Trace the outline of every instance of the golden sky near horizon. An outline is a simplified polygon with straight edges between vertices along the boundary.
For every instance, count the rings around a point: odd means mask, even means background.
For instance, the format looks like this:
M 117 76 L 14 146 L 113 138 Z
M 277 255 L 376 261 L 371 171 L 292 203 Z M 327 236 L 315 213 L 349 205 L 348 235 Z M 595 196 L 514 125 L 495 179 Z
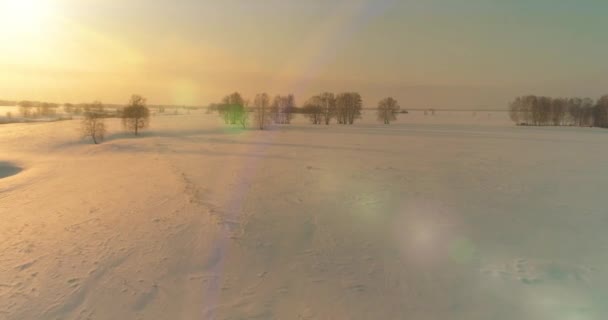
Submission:
M 239 91 L 250 97 L 258 92 L 295 93 L 300 102 L 320 91 L 359 91 L 369 106 L 387 94 L 394 96 L 406 107 L 478 107 L 503 108 L 512 96 L 527 93 L 558 95 L 597 95 L 608 92 L 608 78 L 604 76 L 604 58 L 608 52 L 608 45 L 602 31 L 608 24 L 603 17 L 608 7 L 604 2 L 591 0 L 576 2 L 539 0 L 529 1 L 465 0 L 461 1 L 365 0 L 308 1 L 280 0 L 171 1 L 153 0 L 0 0 L 0 99 L 32 99 L 66 102 L 100 100 L 110 103 L 123 103 L 133 92 L 145 95 L 152 104 L 204 105 L 216 101 L 229 92 Z

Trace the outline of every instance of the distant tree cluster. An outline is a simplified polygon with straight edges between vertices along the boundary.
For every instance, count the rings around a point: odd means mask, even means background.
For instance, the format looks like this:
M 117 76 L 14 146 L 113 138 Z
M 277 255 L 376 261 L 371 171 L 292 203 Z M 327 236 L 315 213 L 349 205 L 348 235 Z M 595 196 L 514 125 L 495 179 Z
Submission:
M 256 95 L 251 106 L 237 91 L 224 97 L 220 103 L 210 105 L 207 112 L 211 112 L 216 109 L 226 124 L 235 125 L 240 125 L 244 128 L 247 127 L 250 112 L 253 112 L 255 124 L 258 129 L 263 130 L 271 123 L 282 124 L 290 124 L 297 109 L 294 95 L 290 94 L 285 96 L 278 95 L 271 101 L 270 96 L 266 93 L 261 93 Z
M 353 92 L 348 92 L 336 95 L 336 117 L 339 124 L 350 125 L 354 124 L 355 120 L 361 118 L 362 104 L 362 100 L 361 96 L 357 93 Z
M 336 98 L 334 94 L 329 92 L 325 92 L 318 95 L 314 96 L 307 100 L 302 109 L 302 112 L 307 115 L 307 116 L 313 124 L 320 124 L 324 123 L 328 126 L 330 124 L 332 119 L 337 116 L 336 102 Z
M 305 113 L 313 124 L 324 124 L 329 125 L 334 117 L 338 124 L 349 125 L 354 124 L 355 120 L 361 118 L 361 114 L 363 106 L 361 97 L 358 93 L 352 92 L 341 93 L 335 96 L 333 93 L 326 92 L 314 96 L 307 100 L 303 108 L 303 113 Z
M 306 101 L 301 111 L 310 119 L 311 123 L 317 125 L 322 123 L 324 116 L 323 103 L 320 96 L 315 96 Z M 331 116 L 328 120 L 327 125 L 331 120 Z M 331 111 L 333 115 L 335 107 Z
M 63 111 L 67 114 L 74 115 L 78 115 L 76 116 L 82 115 L 86 116 L 89 113 L 93 112 L 98 114 L 102 114 L 104 118 L 115 117 L 119 116 L 118 110 L 107 110 L 105 105 L 99 101 L 95 101 L 91 103 L 77 103 L 79 104 L 65 103 L 63 105 Z
M 24 118 L 43 117 L 47 117 L 56 116 L 59 105 L 55 103 L 44 102 L 34 101 L 29 101 L 19 101 L 17 104 L 19 108 L 21 114 Z
M 249 112 L 253 112 L 256 127 L 262 130 L 272 123 L 279 124 L 290 124 L 295 114 L 300 113 L 307 117 L 312 124 L 319 125 L 324 124 L 329 126 L 334 118 L 338 124 L 347 125 L 353 125 L 356 120 L 361 118 L 363 106 L 361 95 L 355 92 L 346 92 L 338 94 L 324 92 L 307 99 L 301 108 L 297 107 L 294 95 L 290 94 L 285 96 L 277 95 L 271 103 L 269 94 L 263 93 L 256 95 L 251 107 L 239 93 L 234 93 L 227 96 L 218 104 L 211 104 L 207 109 L 207 113 L 217 111 L 227 124 L 241 124 L 246 128 L 246 120 Z M 390 97 L 380 101 L 377 108 L 378 119 L 386 124 L 396 120 L 400 110 L 398 102 Z
M 519 125 L 548 126 L 585 126 L 608 127 L 608 94 L 595 101 L 589 98 L 556 98 L 541 96 L 529 95 L 518 97 L 509 105 L 509 114 L 512 121 Z
M 236 92 L 231 94 L 224 97 L 221 103 L 215 106 L 215 107 L 223 118 L 226 124 L 233 124 L 231 125 L 239 124 L 244 127 L 246 127 L 248 119 L 248 114 L 246 108 L 246 102 L 238 92 Z

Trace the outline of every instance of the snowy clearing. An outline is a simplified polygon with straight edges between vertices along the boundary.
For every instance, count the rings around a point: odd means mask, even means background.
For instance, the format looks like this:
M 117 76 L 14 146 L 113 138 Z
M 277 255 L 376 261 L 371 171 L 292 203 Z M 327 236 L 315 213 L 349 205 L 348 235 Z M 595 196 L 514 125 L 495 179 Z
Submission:
M 608 130 L 560 127 L 514 127 L 503 112 L 439 112 L 433 117 L 414 111 L 390 126 L 378 125 L 371 114 L 355 126 L 313 126 L 300 116 L 293 125 L 261 131 L 225 127 L 217 115 L 153 116 L 150 129 L 138 138 L 122 132 L 119 120 L 108 120 L 110 134 L 101 146 L 78 139 L 79 121 L 0 125 L 0 319 L 504 319 L 599 320 L 608 317 L 608 252 L 606 191 L 608 187 Z

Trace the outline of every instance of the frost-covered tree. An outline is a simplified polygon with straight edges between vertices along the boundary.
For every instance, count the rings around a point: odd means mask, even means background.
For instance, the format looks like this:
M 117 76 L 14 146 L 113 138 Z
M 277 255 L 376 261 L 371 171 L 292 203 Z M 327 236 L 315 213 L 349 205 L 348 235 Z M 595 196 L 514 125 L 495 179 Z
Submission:
M 384 122 L 384 124 L 390 124 L 391 121 L 395 121 L 397 119 L 397 115 L 399 111 L 400 107 L 397 101 L 391 97 L 383 99 L 378 103 L 377 112 L 378 120 Z
M 122 109 L 122 117 L 123 125 L 128 131 L 133 131 L 136 136 L 141 129 L 147 128 L 149 125 L 150 112 L 146 104 L 146 99 L 139 95 L 133 95 L 130 100 L 128 105 Z

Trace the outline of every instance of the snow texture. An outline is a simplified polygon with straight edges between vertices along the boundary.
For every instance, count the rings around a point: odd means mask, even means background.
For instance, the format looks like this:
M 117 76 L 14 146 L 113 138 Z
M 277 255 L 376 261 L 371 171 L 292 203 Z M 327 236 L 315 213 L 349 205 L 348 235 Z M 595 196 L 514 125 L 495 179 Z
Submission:
M 433 116 L 414 111 L 389 126 L 376 123 L 373 113 L 354 126 L 312 126 L 299 116 L 291 126 L 276 126 L 267 131 L 228 129 L 217 116 L 194 112 L 189 115 L 152 117 L 151 128 L 136 138 L 122 131 L 119 120 L 108 120 L 109 137 L 101 146 L 79 139 L 78 121 L 0 125 L 0 319 L 494 319 L 600 320 L 608 318 L 608 252 L 606 192 L 608 188 L 608 131 L 594 128 L 517 127 L 510 124 L 505 112 L 439 112 Z

